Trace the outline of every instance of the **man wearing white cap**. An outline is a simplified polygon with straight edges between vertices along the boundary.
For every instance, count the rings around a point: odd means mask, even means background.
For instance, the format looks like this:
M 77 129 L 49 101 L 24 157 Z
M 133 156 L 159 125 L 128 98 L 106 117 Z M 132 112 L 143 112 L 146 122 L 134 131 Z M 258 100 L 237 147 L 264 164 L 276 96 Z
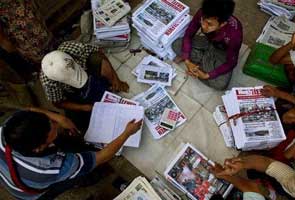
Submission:
M 93 102 L 99 101 L 106 90 L 111 90 L 117 92 L 124 91 L 122 92 L 127 92 L 129 88 L 128 84 L 126 82 L 122 82 L 118 77 L 107 57 L 103 54 L 99 48 L 88 44 L 70 41 L 62 43 L 57 50 L 49 53 L 42 59 L 42 70 L 40 76 L 41 82 L 48 100 L 58 107 L 66 110 L 66 112 L 79 116 L 76 123 L 79 123 L 81 118 L 86 114 L 88 119 L 90 115 L 88 111 L 91 111 Z M 69 115 L 75 123 L 76 120 Z M 85 124 L 89 123 L 86 120 Z

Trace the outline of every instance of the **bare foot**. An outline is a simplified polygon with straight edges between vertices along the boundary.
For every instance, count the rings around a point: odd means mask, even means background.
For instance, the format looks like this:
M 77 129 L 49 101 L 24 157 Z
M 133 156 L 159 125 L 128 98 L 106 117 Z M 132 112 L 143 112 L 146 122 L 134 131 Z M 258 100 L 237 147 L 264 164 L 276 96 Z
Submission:
M 175 56 L 177 57 L 173 60 L 176 64 L 178 64 L 183 61 L 185 60 L 181 57 L 179 56 Z

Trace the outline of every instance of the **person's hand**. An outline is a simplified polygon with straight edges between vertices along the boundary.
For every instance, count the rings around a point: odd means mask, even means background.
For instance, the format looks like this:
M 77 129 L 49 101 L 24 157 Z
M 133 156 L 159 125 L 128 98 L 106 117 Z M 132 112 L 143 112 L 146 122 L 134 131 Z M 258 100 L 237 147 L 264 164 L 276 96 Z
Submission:
M 181 62 L 185 60 L 181 57 L 180 56 L 176 56 L 176 57 L 173 61 L 177 64 L 181 63 Z
M 222 175 L 232 175 L 236 174 L 242 170 L 243 168 L 244 170 L 244 162 L 242 158 L 238 157 L 234 158 L 228 159 L 226 159 L 224 163 L 224 166 L 225 170 Z
M 196 70 L 194 74 L 196 74 L 199 79 L 206 80 L 210 78 L 209 74 L 205 72 L 201 71 L 203 70 L 197 69 Z
M 129 90 L 129 85 L 125 82 L 121 81 L 117 78 L 115 78 L 112 82 L 111 90 L 114 92 L 128 92 Z
M 220 179 L 226 179 L 226 177 L 230 175 L 229 171 L 227 171 L 229 170 L 223 167 L 218 163 L 215 163 L 215 166 L 213 166 L 210 168 L 210 172 L 214 174 L 214 176 L 215 176 Z
M 267 85 L 265 86 L 264 86 L 261 92 L 264 96 L 269 97 L 279 97 L 279 95 L 280 91 L 276 88 L 272 86 L 268 85 Z
M 137 122 L 136 122 L 134 118 L 132 121 L 128 122 L 124 131 L 128 136 L 135 134 L 139 129 L 140 131 L 140 129 L 142 125 L 143 121 L 142 119 Z
M 188 74 L 192 74 L 193 75 L 199 67 L 199 66 L 193 63 L 187 59 L 186 61 L 185 59 L 185 64 L 187 68 L 187 72 Z
M 282 117 L 283 122 L 286 124 L 294 124 L 295 122 L 295 109 L 293 109 L 295 108 L 291 109 L 285 113 L 284 114 Z
M 60 115 L 57 122 L 58 122 L 59 125 L 63 128 L 69 130 L 69 135 L 73 136 L 76 135 L 80 134 L 80 132 L 77 128 L 75 124 L 68 118 L 62 115 Z

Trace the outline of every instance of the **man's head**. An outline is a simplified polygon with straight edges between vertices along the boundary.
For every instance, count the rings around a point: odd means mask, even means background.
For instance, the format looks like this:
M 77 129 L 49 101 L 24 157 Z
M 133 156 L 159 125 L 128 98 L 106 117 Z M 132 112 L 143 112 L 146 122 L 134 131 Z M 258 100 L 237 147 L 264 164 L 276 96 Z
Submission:
M 50 79 L 56 81 L 61 82 L 76 88 L 80 88 L 83 87 L 86 82 L 88 78 L 87 74 L 78 63 L 76 63 L 74 59 L 69 55 L 61 51 L 52 51 L 45 56 L 42 61 L 42 70 L 45 75 Z
M 12 117 L 9 118 L 3 127 L 3 132 L 4 138 L 6 142 L 11 148 L 20 153 L 24 155 L 28 156 L 40 153 L 46 149 L 57 137 L 57 123 L 52 121 L 44 114 L 34 112 L 26 111 L 20 111 L 15 113 Z
M 226 24 L 228 19 L 232 16 L 234 10 L 235 4 L 233 0 L 204 0 L 202 4 L 202 17 L 201 24 L 202 32 L 204 33 L 208 33 L 212 32 L 217 31 Z

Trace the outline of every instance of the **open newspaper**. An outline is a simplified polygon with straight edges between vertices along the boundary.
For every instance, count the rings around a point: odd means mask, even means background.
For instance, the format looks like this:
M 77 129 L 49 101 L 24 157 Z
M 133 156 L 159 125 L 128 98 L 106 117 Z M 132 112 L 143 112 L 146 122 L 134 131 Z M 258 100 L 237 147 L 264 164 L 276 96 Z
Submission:
M 275 103 L 273 98 L 269 98 L 262 95 L 261 91 L 263 87 L 259 85 L 259 87 L 232 88 L 232 90 L 226 94 L 222 96 L 223 103 L 229 120 L 228 120 L 233 133 L 235 145 L 238 149 L 246 150 L 259 149 L 266 149 L 271 148 L 277 145 L 281 142 L 286 139 L 284 131 L 278 114 L 276 110 Z
M 112 26 L 119 20 L 127 14 L 131 9 L 132 8 L 128 5 L 130 4 L 125 3 L 121 0 L 112 0 L 106 2 L 95 10 L 94 13 L 95 17 L 96 17 L 105 24 L 109 25 L 107 26 Z
M 137 177 L 137 178 L 133 180 L 131 184 L 118 196 L 113 200 L 162 200 L 159 196 L 154 190 L 150 183 L 143 177 Z
M 226 197 L 232 189 L 232 185 L 222 180 L 217 179 L 210 171 L 210 167 L 215 164 L 204 155 L 190 144 L 186 143 L 181 149 L 173 161 L 169 165 L 165 171 L 164 174 L 168 181 L 169 181 L 175 186 L 187 195 L 190 199 L 195 200 L 209 200 L 215 194 L 219 194 L 226 198 Z
M 179 112 L 179 116 L 178 121 L 176 125 L 176 127 L 178 127 L 183 124 L 186 120 L 187 119 L 164 88 L 161 86 L 157 84 L 156 84 L 146 91 L 135 96 L 132 100 L 139 102 L 140 105 L 144 107 L 145 113 L 145 122 L 154 139 L 159 139 L 161 138 L 170 132 L 169 130 L 159 126 L 160 121 L 165 108 L 169 108 Z
M 156 41 L 159 41 L 160 37 L 164 34 L 173 23 L 177 21 L 180 17 L 189 12 L 189 7 L 184 4 L 180 1 L 176 0 L 153 0 L 149 1 L 144 4 L 139 9 L 135 11 L 132 18 L 134 25 L 150 36 L 150 38 Z
M 291 41 L 292 35 L 295 31 L 295 23 L 288 20 L 287 18 L 283 17 L 271 17 L 266 24 L 260 36 L 258 37 L 257 42 L 262 43 L 266 45 L 271 46 L 275 48 L 278 48 L 286 44 Z
M 134 119 L 137 121 L 143 119 L 144 114 L 144 110 L 142 106 L 122 104 L 98 102 L 94 104 L 94 106 L 91 115 L 89 127 L 84 137 L 85 141 L 92 143 L 105 143 L 107 144 L 111 142 L 123 133 L 128 122 Z M 141 128 L 138 132 L 128 138 L 128 139 L 124 144 L 124 146 L 139 147 L 141 138 Z

